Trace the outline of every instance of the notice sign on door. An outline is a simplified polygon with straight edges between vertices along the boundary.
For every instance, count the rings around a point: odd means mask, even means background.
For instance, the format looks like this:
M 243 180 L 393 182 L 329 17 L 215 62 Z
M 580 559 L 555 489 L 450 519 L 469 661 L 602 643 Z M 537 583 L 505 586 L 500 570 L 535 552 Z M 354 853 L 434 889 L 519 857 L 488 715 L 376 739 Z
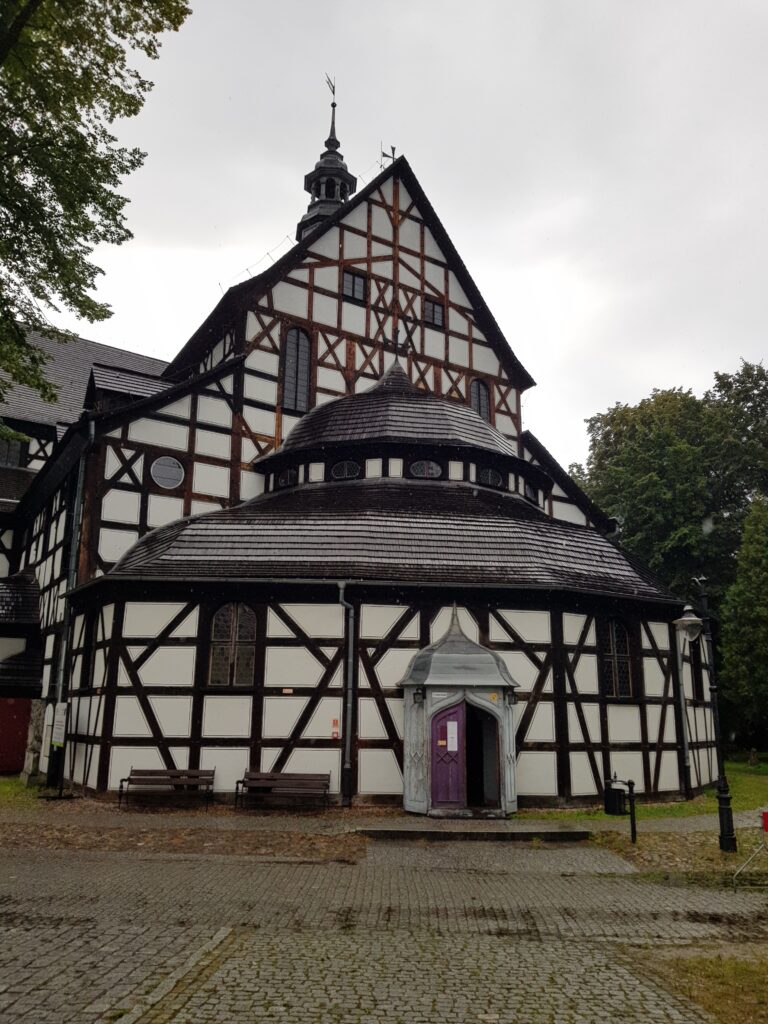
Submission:
M 447 748 L 448 752 L 458 752 L 458 721 L 449 721 L 447 724 Z

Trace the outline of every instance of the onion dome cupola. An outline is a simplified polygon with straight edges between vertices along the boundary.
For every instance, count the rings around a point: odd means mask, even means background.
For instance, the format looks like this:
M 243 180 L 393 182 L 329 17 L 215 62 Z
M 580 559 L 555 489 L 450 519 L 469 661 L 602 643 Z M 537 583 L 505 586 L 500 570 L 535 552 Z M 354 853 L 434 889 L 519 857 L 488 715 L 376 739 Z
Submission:
M 357 183 L 356 177 L 350 173 L 339 150 L 340 144 L 336 136 L 335 121 L 336 100 L 331 103 L 332 111 L 330 133 L 325 143 L 326 148 L 312 170 L 305 176 L 304 187 L 311 197 L 311 201 L 306 212 L 297 226 L 296 240 L 300 241 L 320 223 L 335 213 L 342 204 L 356 191 Z

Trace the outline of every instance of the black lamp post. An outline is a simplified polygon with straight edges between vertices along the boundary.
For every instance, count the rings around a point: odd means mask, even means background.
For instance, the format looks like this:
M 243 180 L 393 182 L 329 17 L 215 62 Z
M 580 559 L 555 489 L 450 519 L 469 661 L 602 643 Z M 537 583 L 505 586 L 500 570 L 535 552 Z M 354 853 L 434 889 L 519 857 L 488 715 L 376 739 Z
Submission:
M 697 579 L 702 615 L 703 636 L 706 646 L 709 669 L 709 683 L 711 707 L 715 737 L 718 776 L 717 787 L 719 825 L 719 846 L 723 852 L 737 852 L 737 843 L 734 826 L 730 792 L 724 766 L 719 710 L 717 681 L 714 662 L 714 650 L 709 618 L 708 596 L 702 585 L 703 581 Z

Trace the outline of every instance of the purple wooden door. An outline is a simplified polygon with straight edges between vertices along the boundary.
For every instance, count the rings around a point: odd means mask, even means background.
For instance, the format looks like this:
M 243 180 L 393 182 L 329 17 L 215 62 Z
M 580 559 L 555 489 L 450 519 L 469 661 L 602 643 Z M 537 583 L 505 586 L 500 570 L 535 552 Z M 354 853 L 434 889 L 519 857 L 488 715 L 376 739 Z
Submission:
M 444 806 L 461 807 L 466 806 L 465 706 L 462 701 L 435 715 L 432 720 L 431 733 L 432 765 L 432 807 Z

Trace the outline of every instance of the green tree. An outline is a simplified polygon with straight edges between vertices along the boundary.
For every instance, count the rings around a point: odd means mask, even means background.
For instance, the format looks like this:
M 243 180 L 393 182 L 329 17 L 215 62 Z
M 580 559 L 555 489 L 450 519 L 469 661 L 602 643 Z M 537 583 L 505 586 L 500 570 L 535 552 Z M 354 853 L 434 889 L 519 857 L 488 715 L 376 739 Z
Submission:
M 702 398 L 680 388 L 655 392 L 634 406 L 619 404 L 587 420 L 590 447 L 587 465 L 570 467 L 574 477 L 594 500 L 622 523 L 621 544 L 651 567 L 677 594 L 688 595 L 692 576 L 706 575 L 715 607 L 735 575 L 735 555 L 752 496 L 768 491 L 768 375 L 762 365 L 743 362 L 736 374 L 716 374 L 716 386 Z
M 179 28 L 190 11 L 185 0 L 3 0 L 0 10 L 0 364 L 5 378 L 0 381 L 0 399 L 12 381 L 24 383 L 51 400 L 55 393 L 42 374 L 46 356 L 27 340 L 30 329 L 64 340 L 72 336 L 51 324 L 49 316 L 63 306 L 91 323 L 109 317 L 112 311 L 89 294 L 100 271 L 90 260 L 95 245 L 102 242 L 120 244 L 131 237 L 123 214 L 127 200 L 116 192 L 123 176 L 140 166 L 145 156 L 139 149 L 119 147 L 109 128 L 117 119 L 137 115 L 152 84 L 128 63 L 133 50 L 153 60 L 158 56 L 160 33 Z
M 722 657 L 721 681 L 729 719 L 736 727 L 741 743 L 768 750 L 768 501 L 760 496 L 753 500 L 745 521 L 742 541 L 738 552 L 736 579 L 727 592 L 722 611 L 720 638 Z

